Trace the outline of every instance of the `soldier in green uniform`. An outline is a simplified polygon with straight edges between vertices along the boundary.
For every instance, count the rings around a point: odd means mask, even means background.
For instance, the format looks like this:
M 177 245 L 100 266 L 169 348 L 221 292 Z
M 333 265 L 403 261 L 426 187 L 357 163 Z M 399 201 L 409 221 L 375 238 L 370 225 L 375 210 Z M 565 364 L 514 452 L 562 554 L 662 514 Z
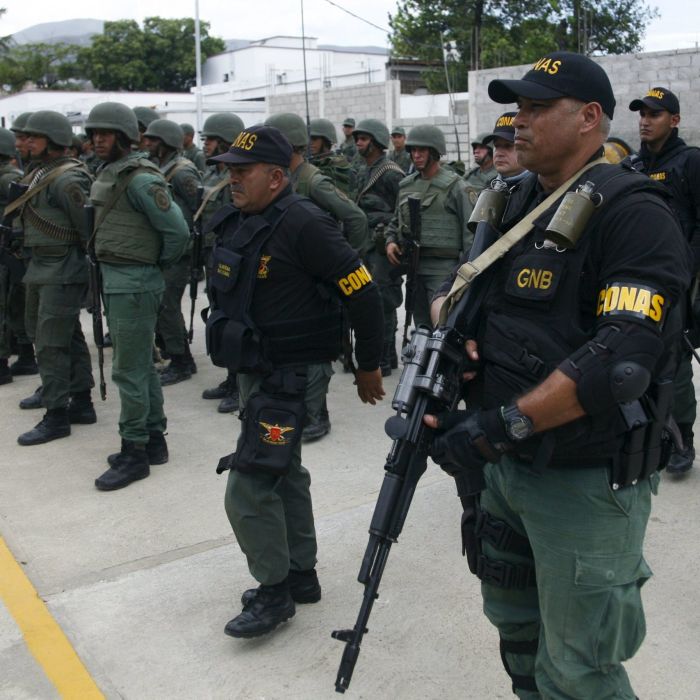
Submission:
M 12 383 L 13 377 L 8 364 L 8 360 L 11 354 L 11 328 L 9 314 L 13 289 L 21 285 L 21 278 L 24 272 L 24 266 L 21 260 L 16 257 L 17 250 L 12 235 L 2 232 L 3 238 L 0 249 L 0 384 Z M 22 171 L 12 164 L 16 154 L 15 145 L 15 137 L 12 132 L 0 127 L 0 212 L 8 203 L 10 185 L 22 177 Z M 19 269 L 19 279 L 13 279 L 13 271 Z
M 280 130 L 292 145 L 293 151 L 289 168 L 291 185 L 295 193 L 308 197 L 320 208 L 333 216 L 337 222 L 341 224 L 344 236 L 360 256 L 364 256 L 372 246 L 369 234 L 366 216 L 362 210 L 333 185 L 332 181 L 304 158 L 309 140 L 307 128 L 302 118 L 292 113 L 280 113 L 270 116 L 265 122 L 265 126 L 272 126 Z M 319 439 L 330 431 L 331 426 L 325 399 L 320 414 L 308 413 L 302 440 L 307 441 Z M 327 385 L 333 372 L 329 361 L 325 366 Z
M 404 127 L 396 126 L 391 131 L 391 140 L 393 148 L 389 152 L 388 156 L 392 161 L 396 163 L 401 167 L 405 174 L 408 174 L 412 164 L 411 158 L 409 153 L 405 146 L 406 142 L 406 133 Z
M 471 142 L 472 151 L 476 167 L 467 172 L 464 178 L 464 185 L 472 205 L 473 206 L 476 202 L 479 193 L 490 184 L 491 181 L 496 178 L 498 174 L 493 163 L 493 151 L 491 143 L 487 140 L 490 135 L 489 131 L 478 135 L 476 139 Z
M 355 118 L 347 117 L 342 124 L 342 128 L 345 138 L 343 142 L 338 149 L 338 153 L 346 157 L 347 161 L 351 163 L 357 154 L 357 149 L 352 134 L 356 124 Z
M 90 193 L 96 216 L 93 246 L 102 272 L 102 289 L 106 315 L 113 342 L 112 379 L 119 389 L 121 405 L 119 432 L 122 439 L 120 452 L 108 457 L 110 468 L 95 481 L 98 490 L 115 490 L 148 476 L 151 464 L 163 464 L 169 459 L 164 434 L 166 426 L 161 385 L 151 358 L 153 340 L 158 310 L 165 286 L 162 269 L 174 264 L 189 246 L 189 228 L 179 207 L 175 206 L 167 185 L 158 168 L 141 153 L 132 153 L 132 147 L 140 138 L 136 119 L 128 106 L 107 101 L 91 109 L 86 128 L 94 143 L 97 155 L 107 163 L 100 171 Z
M 330 178 L 335 186 L 350 198 L 355 199 L 357 183 L 356 173 L 344 156 L 333 152 L 332 147 L 337 140 L 334 124 L 329 119 L 317 118 L 310 121 L 309 135 L 310 139 L 309 145 L 310 157 L 309 162 Z
M 30 159 L 28 144 L 28 136 L 25 132 L 24 129 L 31 113 L 32 112 L 23 112 L 13 122 L 10 130 L 15 136 L 15 147 L 18 158 L 18 165 L 22 170 L 26 172 Z
M 380 366 L 382 376 L 389 376 L 393 367 L 398 366 L 395 344 L 395 336 L 397 324 L 396 310 L 402 301 L 401 277 L 395 267 L 386 258 L 384 228 L 390 223 L 395 211 L 400 182 L 404 179 L 405 173 L 399 165 L 387 157 L 386 152 L 389 142 L 389 132 L 385 124 L 375 119 L 360 120 L 353 133 L 358 150 L 366 165 L 360 173 L 357 204 L 365 212 L 375 245 L 366 256 L 374 279 L 380 289 L 384 318 L 383 348 Z
M 91 398 L 91 389 L 94 385 L 90 355 L 84 338 L 79 319 L 81 304 L 87 290 L 88 275 L 84 251 L 87 236 L 83 207 L 86 202 L 92 179 L 81 161 L 65 157 L 65 150 L 71 144 L 72 132 L 68 119 L 58 112 L 42 110 L 32 113 L 25 126 L 31 158 L 39 164 L 27 177 L 29 190 L 6 208 L 6 212 L 19 209 L 24 233 L 24 246 L 30 250 L 31 257 L 24 280 L 37 302 L 27 301 L 28 310 L 36 309 L 36 319 L 28 313 L 27 332 L 35 339 L 37 359 L 42 380 L 42 405 L 47 409 L 44 418 L 31 430 L 19 436 L 18 441 L 20 445 L 35 445 L 71 435 L 71 423 L 92 424 L 97 420 Z
M 211 271 L 211 255 L 215 240 L 215 232 L 207 230 L 207 223 L 217 211 L 231 202 L 231 194 L 228 170 L 224 164 L 212 161 L 205 171 L 203 177 L 205 192 L 203 202 L 195 216 L 195 221 L 201 217 L 203 236 L 202 250 L 207 282 L 207 294 Z M 243 121 L 234 113 L 214 113 L 207 118 L 200 133 L 203 139 L 206 158 L 210 159 L 228 152 L 232 143 L 244 127 Z M 203 390 L 202 398 L 208 400 L 218 400 L 217 412 L 230 413 L 239 409 L 239 396 L 235 372 L 229 371 L 225 380 L 215 387 Z
M 103 161 L 96 156 L 94 152 L 94 147 L 90 138 L 85 134 L 81 135 L 82 143 L 81 152 L 79 157 L 85 164 L 90 172 L 94 176 L 97 170 Z
M 415 325 L 431 325 L 429 309 L 433 295 L 443 281 L 451 272 L 462 253 L 470 248 L 473 236 L 466 226 L 473 208 L 466 194 L 461 179 L 457 174 L 441 165 L 439 158 L 447 152 L 443 131 L 433 125 L 418 125 L 409 132 L 407 143 L 416 171 L 402 180 L 395 215 L 388 232 L 386 251 L 390 263 L 397 266 L 401 264 L 401 244 L 409 229 L 408 205 L 407 200 L 409 195 L 418 195 L 421 199 L 421 227 L 420 252 L 414 310 Z
M 206 167 L 204 152 L 194 142 L 194 129 L 192 125 L 188 123 L 181 123 L 180 128 L 182 129 L 184 138 L 182 155 L 194 163 L 198 170 L 203 173 Z
M 138 106 L 132 109 L 137 119 L 140 136 L 139 143 L 135 144 L 133 148 L 146 152 L 147 150 L 144 139 L 144 135 L 151 122 L 160 118 L 160 116 L 156 110 L 150 107 Z
M 189 379 L 197 370 L 187 342 L 187 332 L 181 308 L 183 294 L 190 278 L 191 254 L 186 254 L 163 272 L 166 285 L 156 331 L 165 353 L 170 357 L 170 363 L 160 376 L 162 386 L 166 386 Z M 171 186 L 175 202 L 180 208 L 191 231 L 193 224 L 193 217 L 197 209 L 197 189 L 202 183 L 201 175 L 193 163 L 182 155 L 183 133 L 179 125 L 169 120 L 159 119 L 151 122 L 142 138 L 152 159 L 156 159 L 166 182 Z

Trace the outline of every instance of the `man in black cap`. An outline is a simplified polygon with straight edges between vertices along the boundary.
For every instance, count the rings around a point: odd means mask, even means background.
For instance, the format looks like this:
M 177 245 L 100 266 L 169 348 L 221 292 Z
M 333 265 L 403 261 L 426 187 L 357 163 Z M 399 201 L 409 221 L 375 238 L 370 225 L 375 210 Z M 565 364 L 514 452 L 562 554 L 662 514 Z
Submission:
M 426 417 L 426 423 L 437 430 L 432 457 L 457 479 L 465 510 L 462 531 L 471 569 L 481 579 L 485 614 L 499 630 L 501 655 L 514 691 L 521 698 L 611 698 L 633 700 L 635 696 L 622 662 L 636 654 L 646 631 L 639 589 L 651 575 L 641 550 L 663 455 L 663 430 L 670 406 L 680 324 L 679 305 L 689 283 L 688 246 L 658 187 L 632 169 L 606 162 L 603 149 L 616 103 L 604 69 L 586 56 L 557 51 L 541 58 L 521 80 L 493 80 L 488 93 L 495 102 L 519 104 L 513 123 L 518 161 L 532 173 L 511 191 L 499 231 L 512 232 L 492 269 L 482 273 L 492 276 L 483 296 L 478 327 L 470 330 L 466 348 L 471 361 L 479 360 L 477 382 L 468 383 L 468 410 Z M 447 302 L 463 283 L 458 276 Z
M 308 473 L 301 463 L 301 435 L 306 411 L 319 413 L 329 379 L 325 364 L 337 358 L 341 350 L 341 301 L 355 331 L 357 364 L 356 381 L 359 398 L 374 405 L 384 394 L 379 366 L 382 344 L 382 313 L 379 292 L 370 275 L 333 220 L 308 199 L 292 193 L 288 170 L 293 148 L 279 130 L 265 125 L 242 130 L 227 153 L 210 160 L 228 164 L 233 202 L 217 212 L 208 224 L 217 234 L 210 280 L 213 312 L 207 322 L 208 351 L 215 363 L 238 373 L 243 422 L 236 452 L 220 460 L 218 471 L 230 469 L 225 499 L 226 511 L 239 544 L 247 558 L 250 572 L 260 585 L 243 593 L 243 611 L 226 625 L 225 633 L 234 637 L 255 637 L 269 632 L 295 614 L 295 603 L 316 603 L 322 592 L 315 570 L 317 549 Z
M 655 87 L 650 89 L 643 98 L 632 101 L 629 106 L 630 110 L 639 112 L 639 127 L 641 144 L 639 155 L 642 161 L 641 169 L 653 180 L 665 186 L 670 194 L 670 205 L 676 214 L 692 251 L 692 272 L 696 277 L 700 269 L 700 149 L 688 146 L 677 134 L 681 117 L 678 97 L 665 87 Z M 676 386 L 673 415 L 679 427 L 683 441 L 683 448 L 673 450 L 667 466 L 667 472 L 674 475 L 683 475 L 692 468 L 695 456 L 693 428 L 696 416 L 696 403 L 692 367 L 692 352 L 683 342 L 681 360 L 675 382 Z M 691 336 L 696 347 L 700 345 L 695 328 Z M 694 325 L 700 324 L 700 318 L 693 318 Z
M 506 112 L 498 117 L 493 132 L 484 138 L 484 144 L 493 144 L 493 165 L 498 174 L 499 178 L 505 181 L 511 187 L 528 175 L 529 173 L 518 161 L 514 143 L 515 137 L 515 130 L 513 123 L 516 112 Z

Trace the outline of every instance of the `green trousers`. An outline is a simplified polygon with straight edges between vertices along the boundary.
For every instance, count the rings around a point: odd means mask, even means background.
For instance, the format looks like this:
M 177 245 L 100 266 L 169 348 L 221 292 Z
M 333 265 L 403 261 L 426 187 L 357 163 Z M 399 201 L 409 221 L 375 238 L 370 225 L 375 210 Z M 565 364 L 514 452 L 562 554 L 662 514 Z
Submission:
M 190 277 L 191 256 L 186 255 L 173 265 L 162 270 L 166 287 L 162 299 L 162 306 L 158 315 L 156 331 L 163 341 L 165 349 L 169 355 L 185 355 L 186 333 L 185 321 L 181 310 L 182 298 Z
M 397 268 L 390 263 L 385 255 L 380 254 L 372 248 L 366 255 L 372 276 L 379 289 L 382 303 L 384 323 L 383 332 L 384 343 L 393 343 L 397 327 L 397 308 L 401 306 L 403 300 L 402 287 L 402 278 Z
M 10 280 L 10 273 L 7 266 L 0 264 L 0 358 L 8 358 L 11 353 L 11 342 L 13 335 L 17 343 L 22 345 L 31 343 L 26 334 L 24 318 L 25 298 L 25 288 L 21 282 L 14 282 Z
M 262 472 L 242 473 L 232 470 L 229 474 L 225 496 L 225 506 L 228 517 L 238 542 L 247 559 L 250 572 L 260 584 L 273 585 L 286 578 L 290 569 L 303 570 L 314 568 L 316 562 L 317 546 L 310 490 L 310 474 L 301 462 L 301 442 L 294 451 L 288 475 L 277 477 Z M 306 400 L 307 411 L 316 415 L 320 412 L 329 381 L 328 363 L 308 365 Z M 243 407 L 251 394 L 259 389 L 262 379 L 257 375 L 238 374 L 240 396 Z
M 163 396 L 159 377 L 152 360 L 153 341 L 161 294 L 152 292 L 119 294 L 104 294 L 105 311 L 113 346 L 112 380 L 119 390 L 121 406 L 119 422 L 119 434 L 123 439 L 143 444 L 149 441 L 149 432 L 164 432 L 167 423 L 163 408 Z
M 42 404 L 46 409 L 67 407 L 71 394 L 88 390 L 94 386 L 90 354 L 82 330 L 79 317 L 82 303 L 87 287 L 83 284 L 30 285 L 32 296 L 32 328 L 35 341 L 36 356 L 43 387 Z
M 606 466 L 577 469 L 546 469 L 539 473 L 531 465 L 506 457 L 498 464 L 486 465 L 486 488 L 481 497 L 481 509 L 506 522 L 519 534 L 527 536 L 533 552 L 537 586 L 525 589 L 506 589 L 482 582 L 484 610 L 504 641 L 536 643 L 537 653 L 505 653 L 512 674 L 534 677 L 539 692 L 517 690 L 521 700 L 634 700 L 635 696 L 622 662 L 635 654 L 645 637 L 645 621 L 639 589 L 652 574 L 641 552 L 651 505 L 651 496 L 658 486 L 658 474 L 634 486 L 612 491 Z M 515 563 L 528 563 L 522 556 L 498 550 L 483 542 L 483 552 L 489 558 Z
M 458 260 L 431 258 L 420 261 L 418 272 L 413 316 L 415 325 L 426 325 L 432 327 L 432 323 L 430 319 L 430 309 L 432 298 L 439 287 L 450 274 Z

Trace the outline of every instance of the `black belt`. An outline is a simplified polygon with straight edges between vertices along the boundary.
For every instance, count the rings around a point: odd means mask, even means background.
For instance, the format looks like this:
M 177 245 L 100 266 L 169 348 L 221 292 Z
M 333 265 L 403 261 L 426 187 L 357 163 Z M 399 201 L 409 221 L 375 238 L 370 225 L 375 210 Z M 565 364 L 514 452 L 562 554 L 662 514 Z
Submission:
M 421 257 L 430 257 L 457 260 L 461 256 L 461 251 L 449 248 L 429 247 L 420 247 L 420 253 Z

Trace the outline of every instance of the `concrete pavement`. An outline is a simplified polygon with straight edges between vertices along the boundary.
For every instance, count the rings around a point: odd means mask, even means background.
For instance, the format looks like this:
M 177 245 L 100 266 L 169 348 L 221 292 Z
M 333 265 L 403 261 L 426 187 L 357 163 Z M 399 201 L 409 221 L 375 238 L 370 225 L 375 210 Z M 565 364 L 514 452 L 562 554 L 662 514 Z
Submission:
M 207 698 L 315 699 L 335 697 L 334 681 L 343 646 L 330 638 L 330 630 L 353 626 L 363 593 L 357 575 L 389 445 L 383 430 L 398 372 L 386 382 L 387 397 L 381 407 L 362 406 L 349 377 L 340 371 L 332 380 L 329 401 L 333 430 L 324 440 L 304 446 L 304 462 L 311 471 L 319 544 L 319 574 L 325 595 L 318 605 L 298 606 L 296 617 L 274 634 L 257 640 L 234 640 L 222 634 L 225 622 L 240 611 L 239 594 L 253 583 L 222 509 L 225 478 L 214 473 L 218 458 L 232 450 L 239 429 L 236 416 L 217 414 L 215 401 L 202 401 L 201 390 L 223 380 L 223 371 L 211 366 L 204 352 L 200 325 L 192 348 L 200 371 L 190 380 L 165 389 L 171 462 L 152 468 L 151 477 L 114 493 L 98 493 L 92 482 L 106 467 L 105 455 L 118 449 L 117 420 L 119 404 L 116 388 L 108 381 L 108 401 L 97 402 L 98 424 L 74 427 L 72 436 L 42 446 L 20 447 L 15 438 L 41 419 L 41 411 L 21 411 L 16 404 L 38 386 L 38 377 L 21 377 L 1 388 L 0 533 L 106 698 L 148 699 Z M 482 615 L 478 583 L 461 557 L 458 528 L 460 509 L 451 480 L 432 464 L 420 484 L 401 540 L 393 548 L 347 697 L 464 700 L 513 697 L 499 658 L 497 634 Z M 639 698 L 690 700 L 700 695 L 700 615 L 696 598 L 700 579 L 700 467 L 679 482 L 664 475 L 649 527 L 646 556 L 656 575 L 644 588 L 648 627 L 647 641 L 628 667 Z M 0 699 L 59 697 L 5 606 L 0 602 Z

